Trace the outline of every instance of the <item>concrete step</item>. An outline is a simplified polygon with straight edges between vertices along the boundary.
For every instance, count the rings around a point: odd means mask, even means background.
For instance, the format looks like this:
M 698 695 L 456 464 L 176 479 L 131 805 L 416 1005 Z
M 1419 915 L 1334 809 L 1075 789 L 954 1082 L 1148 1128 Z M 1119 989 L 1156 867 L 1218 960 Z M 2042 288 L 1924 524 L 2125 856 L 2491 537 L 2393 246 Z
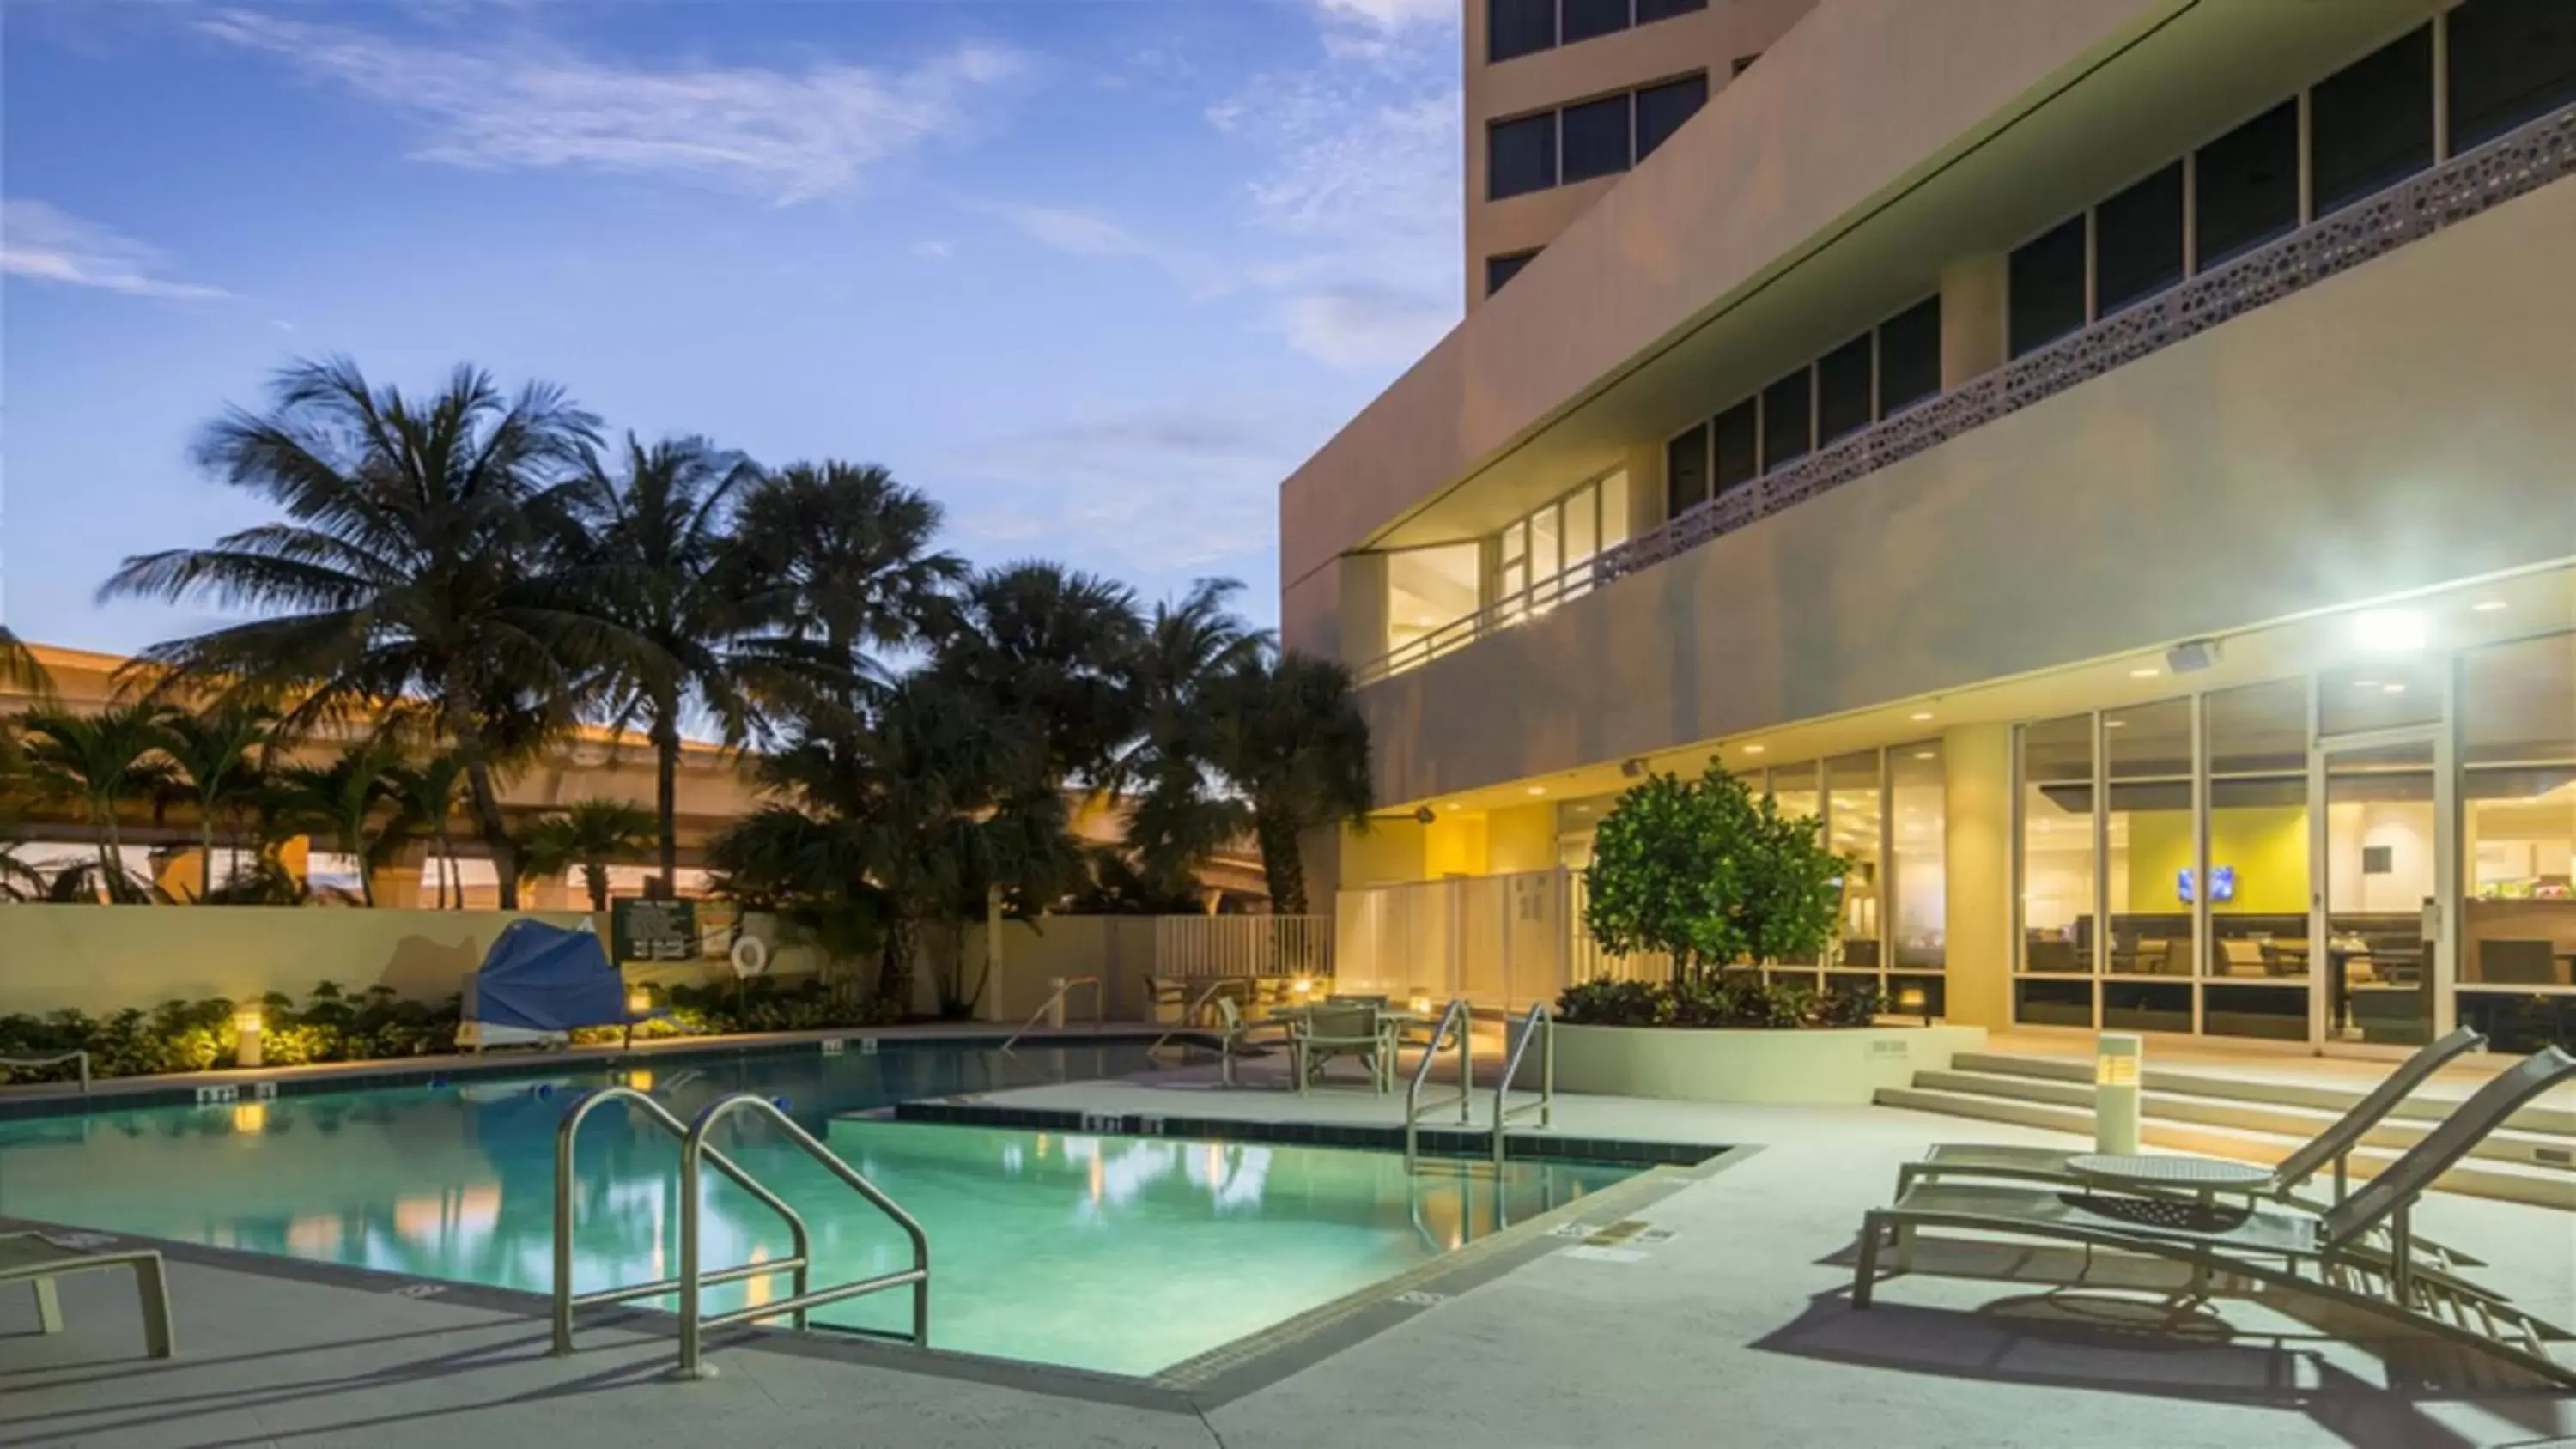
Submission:
M 2094 1127 L 2091 1106 L 1922 1085 L 1923 1072 L 1915 1086 L 1879 1089 L 1874 1098 L 1879 1105 L 2052 1130 L 2090 1140 Z M 2512 1159 L 2474 1158 L 2456 1166 L 2439 1181 L 2443 1190 L 2576 1211 L 2576 1175 L 2555 1166 L 2536 1166 Z M 2152 1115 L 2141 1120 L 2141 1140 L 2146 1146 L 2268 1164 L 2278 1163 L 2309 1134 L 2288 1134 Z M 2374 1174 L 2396 1158 L 2398 1149 L 2370 1144 L 2354 1151 L 2351 1167 L 2356 1181 Z
M 2368 1087 L 2284 1081 L 2262 1076 L 2237 1075 L 2203 1062 L 2184 1067 L 2158 1067 L 2149 1062 L 2141 1081 L 2149 1091 L 2281 1106 L 2340 1115 L 2367 1094 Z M 1952 1070 L 2057 1083 L 2092 1084 L 2093 1065 L 2086 1059 L 1979 1052 L 1955 1055 Z M 2552 1103 L 2524 1107 L 2508 1120 L 2516 1131 L 2576 1139 L 2576 1108 Z M 2418 1093 L 2401 1102 L 2389 1116 L 2392 1121 L 2438 1122 L 2454 1109 L 2459 1096 Z
M 2147 1118 L 2268 1133 L 2297 1144 L 2313 1138 L 2339 1118 L 2342 1112 L 2200 1093 L 2149 1089 L 2142 1097 Z M 2089 1118 L 2095 1087 L 2057 1079 L 1959 1071 L 1920 1070 L 1912 1081 L 1916 1087 L 2083 1109 Z M 2506 1127 L 2490 1135 L 2471 1150 L 2479 1157 L 2546 1167 L 2576 1167 L 2576 1139 Z M 2435 1124 L 2422 1119 L 2391 1119 L 2376 1124 L 2363 1138 L 2364 1144 L 2400 1151 L 2420 1140 Z

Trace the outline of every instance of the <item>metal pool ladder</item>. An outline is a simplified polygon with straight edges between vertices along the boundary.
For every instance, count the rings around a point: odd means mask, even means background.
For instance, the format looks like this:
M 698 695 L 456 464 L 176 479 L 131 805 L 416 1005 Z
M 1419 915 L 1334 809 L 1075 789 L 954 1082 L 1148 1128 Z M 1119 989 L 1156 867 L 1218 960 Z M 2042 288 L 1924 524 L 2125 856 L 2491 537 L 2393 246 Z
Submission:
M 614 1086 L 586 1094 L 566 1113 L 557 1134 L 554 1232 L 553 1353 L 571 1354 L 574 1309 L 676 1294 L 680 1301 L 678 1377 L 711 1378 L 715 1370 L 702 1362 L 705 1330 L 788 1316 L 796 1328 L 807 1328 L 809 1309 L 898 1287 L 912 1287 L 912 1328 L 903 1338 L 917 1347 L 927 1347 L 929 1264 L 927 1235 L 914 1218 L 770 1101 L 752 1094 L 734 1094 L 712 1102 L 686 1125 L 647 1094 L 632 1087 Z M 573 1291 L 574 1146 L 581 1124 L 592 1111 L 613 1102 L 628 1102 L 680 1141 L 680 1276 L 574 1295 Z M 818 1290 L 810 1288 L 811 1245 L 805 1221 L 793 1208 L 706 1141 L 712 1127 L 740 1110 L 767 1116 L 788 1139 L 901 1228 L 912 1243 L 912 1267 Z M 792 1250 L 789 1257 L 709 1271 L 701 1263 L 701 1166 L 709 1165 L 778 1214 L 790 1229 Z M 782 1273 L 793 1275 L 791 1296 L 718 1315 L 703 1313 L 704 1288 Z
M 1457 1105 L 1461 1125 L 1471 1121 L 1473 1090 L 1472 1010 L 1464 997 L 1451 1000 L 1438 1022 L 1408 1083 L 1406 1094 L 1404 1156 L 1407 1173 L 1419 1170 L 1418 1125 L 1423 1114 Z M 1434 1061 L 1454 1029 L 1456 1039 L 1460 1086 L 1455 1098 L 1442 1097 L 1426 1103 L 1421 1097 Z
M 1551 1126 L 1555 1088 L 1553 1018 L 1544 1002 L 1533 1002 L 1517 1031 L 1512 1033 L 1500 1078 L 1494 1088 L 1491 1147 L 1493 1164 L 1500 1170 L 1506 1158 L 1506 1124 L 1513 1118 L 1536 1110 L 1542 1130 Z M 1537 1100 L 1514 1107 L 1507 1104 L 1508 1095 L 1533 1038 L 1540 1042 L 1541 1090 Z

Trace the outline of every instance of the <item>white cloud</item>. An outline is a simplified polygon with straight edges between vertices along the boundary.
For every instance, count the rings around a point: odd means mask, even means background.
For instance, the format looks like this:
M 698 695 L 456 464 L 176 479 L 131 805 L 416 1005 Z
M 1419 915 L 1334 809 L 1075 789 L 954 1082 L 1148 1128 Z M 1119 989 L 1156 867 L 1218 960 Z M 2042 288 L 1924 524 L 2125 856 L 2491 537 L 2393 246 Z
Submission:
M 1416 24 L 1444 25 L 1454 22 L 1459 12 L 1456 0 L 1317 0 L 1317 7 L 1328 19 L 1352 22 L 1384 30 L 1393 30 Z
M 848 64 L 815 64 L 795 73 L 759 67 L 648 68 L 589 59 L 548 41 L 519 37 L 508 47 L 412 43 L 361 30 L 227 10 L 198 23 L 199 31 L 224 43 L 276 55 L 309 76 L 336 83 L 410 116 L 426 132 L 414 155 L 441 163 L 488 169 L 557 168 L 699 180 L 786 206 L 850 190 L 871 172 L 969 124 L 975 97 L 1024 72 L 1019 54 L 994 45 L 966 44 L 894 73 Z
M 1293 347 L 1330 365 L 1352 371 L 1400 369 L 1422 356 L 1456 321 L 1456 307 L 1431 303 L 1419 296 L 1356 286 L 1301 293 L 1282 302 L 1282 326 Z
M 13 197 L 0 202 L 0 272 L 41 282 L 103 289 L 128 295 L 180 299 L 214 299 L 231 295 L 220 288 L 170 280 L 161 274 L 168 260 L 160 250 L 99 223 L 83 220 L 42 201 Z

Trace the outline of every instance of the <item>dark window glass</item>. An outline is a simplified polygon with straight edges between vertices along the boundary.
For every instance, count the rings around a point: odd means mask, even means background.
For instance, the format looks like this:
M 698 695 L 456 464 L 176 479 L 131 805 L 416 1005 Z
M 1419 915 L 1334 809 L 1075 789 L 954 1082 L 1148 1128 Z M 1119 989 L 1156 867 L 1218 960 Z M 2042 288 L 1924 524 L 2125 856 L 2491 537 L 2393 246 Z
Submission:
M 1817 364 L 1817 437 L 1821 444 L 1867 426 L 1872 420 L 1872 374 L 1871 337 L 1865 333 L 1822 357 Z
M 2314 86 L 2311 96 L 2312 175 L 2315 212 L 2322 216 L 2429 166 L 2433 160 L 2432 33 L 2426 25 Z
M 1490 297 L 1516 276 L 1538 254 L 1537 250 L 1521 253 L 1489 257 L 1486 265 L 1487 279 L 1487 295 Z
M 2009 261 L 2009 338 L 2011 355 L 2018 357 L 2082 327 L 2086 321 L 2085 270 L 2086 239 L 2084 218 L 2075 217 L 2012 252 Z
M 1563 0 L 1560 43 L 1570 45 L 1579 41 L 1628 29 L 1630 23 L 1629 0 Z
M 2197 264 L 2201 271 L 2297 227 L 2299 220 L 2299 160 L 2297 103 L 2285 102 L 2202 148 L 2196 156 L 2196 206 Z
M 1563 152 L 1562 181 L 1566 184 L 1625 171 L 1631 163 L 1631 96 L 1624 94 L 1565 108 L 1563 115 Z
M 1493 123 L 1489 128 L 1489 199 L 1498 199 L 1549 188 L 1557 185 L 1557 114 L 1550 112 L 1515 120 Z
M 1888 417 L 1908 406 L 1939 391 L 1941 374 L 1941 312 L 1937 295 L 1886 321 L 1878 331 L 1878 417 Z
M 1643 25 L 1707 9 L 1708 0 L 1636 0 L 1636 24 Z
M 1701 424 L 1675 437 L 1667 444 L 1667 517 L 1677 516 L 1704 501 L 1710 496 L 1707 456 L 1709 437 L 1709 425 Z
M 1489 11 L 1489 64 L 1548 49 L 1556 45 L 1556 0 L 1491 0 Z
M 2099 204 L 2095 220 L 2096 311 L 2104 316 L 2180 281 L 2184 272 L 2184 168 L 2178 161 Z
M 1811 450 L 1811 370 L 1802 368 L 1765 388 L 1761 396 L 1763 424 L 1763 467 L 1766 472 L 1803 457 Z
M 1636 93 L 1637 156 L 1640 160 L 1653 152 L 1705 104 L 1708 94 L 1707 76 L 1703 73 L 1672 82 L 1645 88 Z
M 2449 13 L 2448 25 L 2450 144 L 2455 155 L 2547 112 L 2576 101 L 2576 6 L 2565 0 L 2470 0 Z
M 1719 415 L 1714 421 L 1714 482 L 1716 491 L 1721 492 L 1752 479 L 1759 474 L 1759 417 L 1756 399 L 1747 398 Z
M 1734 58 L 1731 64 L 1731 76 L 1739 76 L 1746 72 L 1760 57 L 1761 51 L 1755 53 Z

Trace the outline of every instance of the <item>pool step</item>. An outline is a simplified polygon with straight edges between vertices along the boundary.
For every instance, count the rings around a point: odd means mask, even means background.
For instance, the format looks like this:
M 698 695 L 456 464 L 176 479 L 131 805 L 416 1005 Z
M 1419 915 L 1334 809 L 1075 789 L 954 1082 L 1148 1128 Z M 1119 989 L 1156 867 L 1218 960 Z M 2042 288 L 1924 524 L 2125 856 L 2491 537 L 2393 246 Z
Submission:
M 2002 1058 L 1990 1053 L 1962 1053 L 1947 1070 L 1919 1071 L 1910 1086 L 1879 1089 L 1878 1105 L 2057 1131 L 2090 1142 L 2094 1133 L 2091 1074 L 2085 1063 L 2041 1058 Z M 2280 1102 L 2270 1091 L 2239 1097 L 2234 1079 L 2182 1074 L 2198 1091 L 2171 1090 L 2174 1076 L 2149 1073 L 2140 1138 L 2148 1146 L 2274 1165 L 2315 1134 L 2342 1109 Z M 2534 1130 L 2519 1113 L 2511 1125 L 2442 1177 L 2440 1187 L 2457 1193 L 2576 1210 L 2576 1135 Z M 2351 1156 L 2354 1177 L 2363 1179 L 2383 1168 L 2430 1126 L 2417 1115 L 2382 1123 Z M 1989 1070 L 2000 1061 L 2015 1067 L 2043 1063 L 2041 1071 Z M 2544 1124 L 2559 1114 L 2543 1112 Z M 2342 1094 L 2346 1103 L 2361 1093 Z

